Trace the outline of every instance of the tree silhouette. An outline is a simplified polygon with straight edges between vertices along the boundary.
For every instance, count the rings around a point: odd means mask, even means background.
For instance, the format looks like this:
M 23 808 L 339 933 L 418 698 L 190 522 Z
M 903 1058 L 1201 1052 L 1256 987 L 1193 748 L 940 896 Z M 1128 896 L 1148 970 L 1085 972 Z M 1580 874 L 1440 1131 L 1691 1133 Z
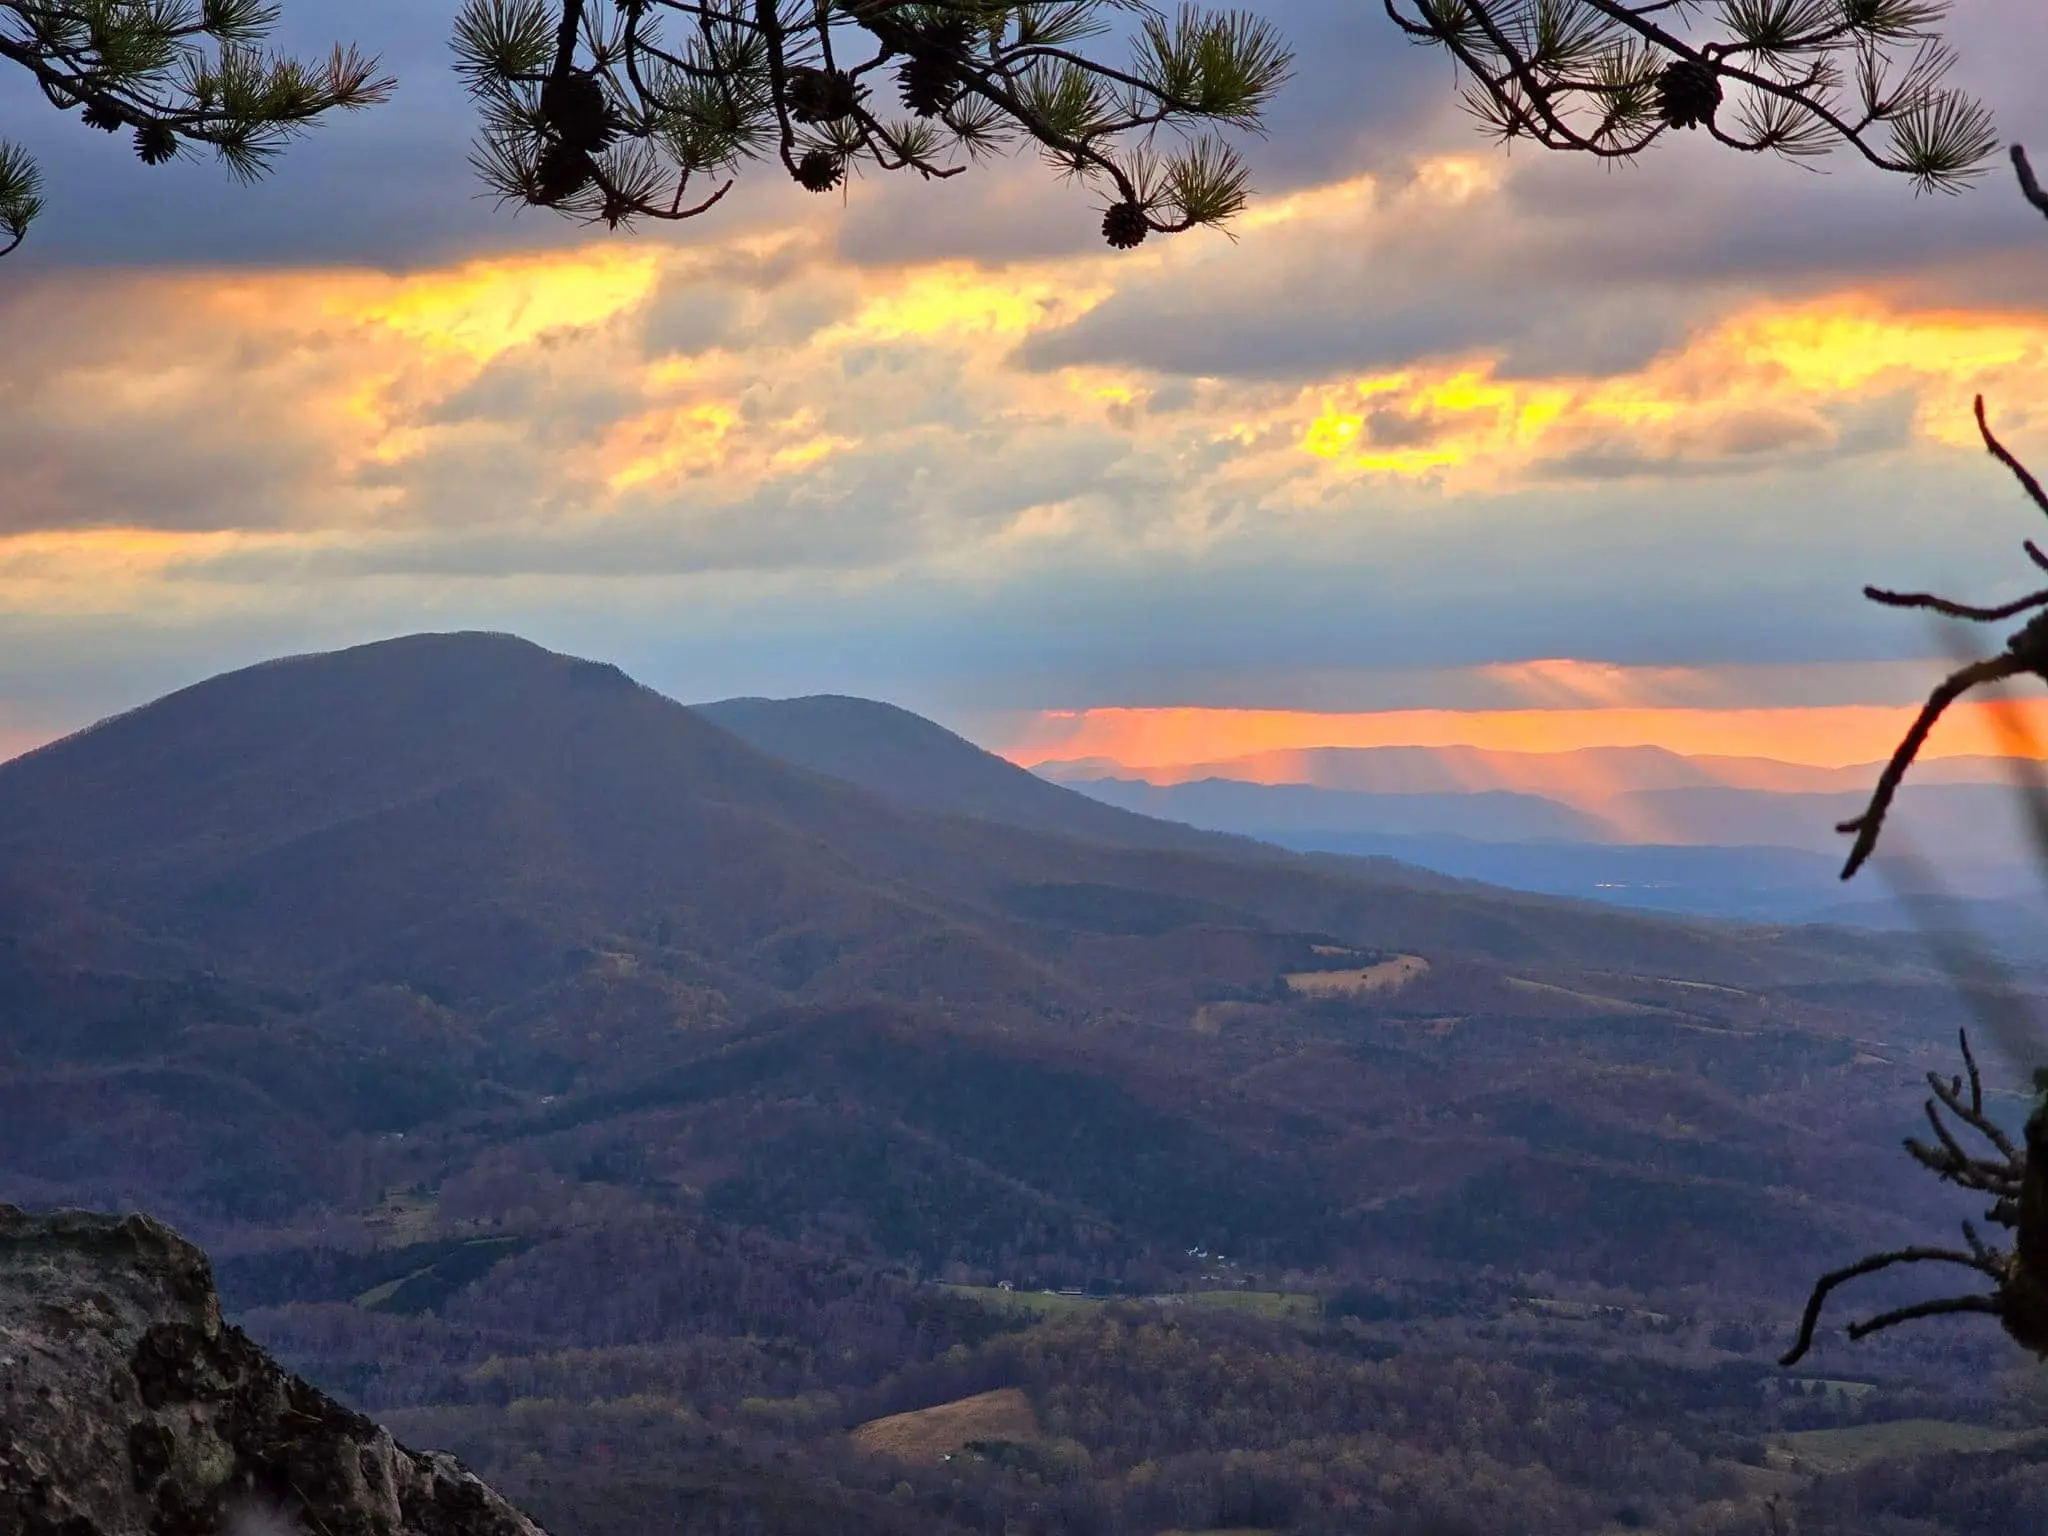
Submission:
M 745 167 L 772 164 L 811 193 L 830 192 L 864 170 L 951 179 L 979 159 L 1026 147 L 1100 198 L 1104 239 L 1125 249 L 1157 234 L 1225 223 L 1248 198 L 1247 168 L 1225 134 L 1255 132 L 1291 61 L 1277 30 L 1245 13 L 1186 5 L 1172 13 L 1138 0 L 465 0 L 453 37 L 458 69 L 482 113 L 473 164 L 502 200 L 612 225 L 696 217 L 717 204 Z M 1624 160 L 1647 150 L 1670 129 L 1699 129 L 1737 149 L 1806 158 L 1844 147 L 1925 187 L 1953 190 L 1982 171 L 1997 142 L 1986 108 L 1946 82 L 1954 54 L 1938 33 L 1949 0 L 1381 0 L 1388 17 L 1416 41 L 1448 50 L 1460 66 L 1466 103 L 1501 137 Z M 132 131 L 137 152 L 152 164 L 204 144 L 241 176 L 260 174 L 284 141 L 326 113 L 381 101 L 392 84 L 352 48 L 314 66 L 262 52 L 280 8 L 263 0 L 0 0 L 0 56 L 24 67 L 51 103 L 106 131 Z M 0 255 L 16 246 L 44 204 L 37 168 L 22 147 L 0 140 Z
M 501 198 L 615 226 L 640 218 L 689 219 L 717 204 L 744 166 L 770 162 L 811 193 L 829 192 L 862 168 L 950 179 L 978 158 L 1030 144 L 1060 173 L 1097 189 L 1105 200 L 1102 235 L 1123 249 L 1159 234 L 1222 223 L 1244 206 L 1249 181 L 1241 158 L 1214 130 L 1252 130 L 1289 69 L 1289 54 L 1270 25 L 1239 13 L 1182 8 L 1173 18 L 1128 0 L 1024 4 L 961 0 L 469 0 L 456 23 L 458 65 L 484 115 L 473 164 Z M 1109 63 L 1086 47 L 1110 33 L 1119 12 L 1130 16 L 1125 60 Z
M 394 82 L 378 73 L 376 61 L 340 44 L 324 62 L 308 63 L 266 52 L 263 44 L 281 13 L 276 5 L 249 0 L 0 0 L 0 57 L 25 69 L 50 105 L 105 133 L 129 132 L 136 154 L 147 164 L 161 164 L 195 148 L 208 147 L 237 177 L 256 179 L 288 140 L 330 111 L 362 108 L 385 99 Z M 41 178 L 35 163 L 23 147 L 0 139 L 0 256 L 15 249 L 42 208 Z
M 1969 1269 L 1992 1284 L 1990 1289 L 1913 1303 L 1848 1325 L 1851 1341 L 1925 1317 L 1969 1313 L 1995 1316 L 2012 1339 L 2036 1355 L 2048 1356 L 2048 1068 L 2039 1065 L 2039 1040 L 2022 1012 L 2013 980 L 1985 947 L 1916 911 L 1923 932 L 1972 1013 L 2015 1060 L 2032 1071 L 2034 1101 L 2017 1142 L 1986 1111 L 1980 1071 L 1966 1031 L 1959 1042 L 1968 1078 L 1927 1074 L 1933 1097 L 1925 1105 L 1934 1143 L 1908 1138 L 1904 1145 L 1913 1159 L 1943 1182 L 1991 1198 L 1983 1219 L 2014 1234 L 2009 1249 L 1984 1242 L 1971 1222 L 1962 1222 L 1963 1249 L 1915 1245 L 1869 1256 L 1820 1277 L 1809 1297 L 1794 1344 L 1780 1362 L 1790 1367 L 1808 1353 L 1826 1302 L 1838 1287 L 1865 1276 L 1903 1265 L 1934 1264 Z M 1875 852 L 1898 790 L 1938 719 L 1963 696 L 2026 675 L 2048 680 L 2048 588 L 1993 606 L 1970 605 L 1924 592 L 1899 592 L 1867 586 L 1866 597 L 1888 607 L 1926 610 L 1967 622 L 1992 623 L 2032 614 L 1996 655 L 1962 662 L 1935 687 L 1882 772 L 1865 811 L 1837 828 L 1854 839 L 1841 878 L 1851 879 Z M 2037 747 L 2012 716 L 2000 714 L 2017 786 L 2025 804 L 2037 865 L 2048 874 L 2048 789 L 2039 770 Z M 2034 506 L 2048 515 L 2048 489 L 1993 433 L 1981 394 L 1973 405 L 1985 451 L 2008 470 Z M 2023 149 L 2014 148 L 2013 158 L 2024 195 L 2039 207 L 2042 200 Z M 2022 546 L 2035 570 L 2048 570 L 2048 554 L 2030 538 Z M 1965 1148 L 1962 1132 L 1976 1136 L 1986 1151 Z
M 1906 175 L 1925 188 L 1955 190 L 1982 172 L 1998 141 L 1984 106 L 1945 83 L 1955 56 L 1934 30 L 1949 10 L 1945 0 L 1424 0 L 1382 0 L 1387 13 L 1413 40 L 1446 49 L 1460 65 L 1465 103 L 1502 140 L 1529 139 L 1545 147 L 1622 160 L 1641 154 L 1672 130 L 1701 130 L 1730 148 L 1807 159 L 1847 147 L 1881 170 Z

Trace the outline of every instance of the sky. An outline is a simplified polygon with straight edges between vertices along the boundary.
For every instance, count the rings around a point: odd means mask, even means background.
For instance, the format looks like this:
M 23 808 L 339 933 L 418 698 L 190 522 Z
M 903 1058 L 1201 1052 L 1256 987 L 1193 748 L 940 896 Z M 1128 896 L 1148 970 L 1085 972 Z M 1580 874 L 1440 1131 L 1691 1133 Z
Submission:
M 1023 160 L 932 186 L 872 175 L 822 199 L 759 171 L 705 219 L 616 235 L 493 207 L 466 167 L 471 114 L 448 70 L 444 0 L 286 6 L 285 43 L 322 46 L 337 18 L 400 77 L 390 105 L 322 126 L 253 189 L 203 160 L 151 169 L 0 74 L 0 132 L 37 152 L 49 181 L 47 214 L 0 280 L 0 757 L 230 666 L 414 631 L 484 627 L 610 661 L 681 699 L 839 691 L 902 702 L 1020 758 L 1172 750 L 1194 759 L 1422 732 L 1554 748 L 1620 737 L 1839 762 L 1875 757 L 1952 642 L 1858 596 L 1866 581 L 1994 600 L 2023 590 L 2038 516 L 1976 444 L 1969 400 L 1981 389 L 2009 443 L 2048 465 L 2048 230 L 2000 172 L 1961 198 L 1932 197 L 1839 155 L 1822 172 L 1735 155 L 1689 136 L 1627 168 L 1494 146 L 1458 111 L 1447 62 L 1409 47 L 1368 0 L 1271 0 L 1298 67 L 1252 156 L 1256 199 L 1234 228 L 1107 250 L 1090 196 Z M 1974 0 L 1950 32 L 2007 139 L 2048 145 L 2048 13 L 2033 0 Z M 1984 728 L 1963 718 L 1936 750 L 1980 750 Z

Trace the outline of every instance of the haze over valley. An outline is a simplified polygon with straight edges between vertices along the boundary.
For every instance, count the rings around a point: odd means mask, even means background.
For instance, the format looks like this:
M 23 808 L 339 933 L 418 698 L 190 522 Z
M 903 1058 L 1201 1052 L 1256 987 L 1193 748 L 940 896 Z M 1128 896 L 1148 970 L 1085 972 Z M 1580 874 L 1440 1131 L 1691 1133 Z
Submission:
M 1768 921 L 1842 922 L 1887 928 L 1910 927 L 1912 915 L 1885 891 L 1845 890 L 1838 879 L 1846 840 L 1834 828 L 1862 811 L 1883 763 L 1830 767 L 1757 758 L 1686 757 L 1652 745 L 1518 754 L 1467 747 L 1326 748 L 1270 753 L 1212 763 L 1131 766 L 1098 759 L 1039 762 L 1034 771 L 1107 804 L 1302 850 L 1387 855 L 1447 873 L 1519 888 L 1675 911 Z M 2025 943 L 2038 912 L 2015 921 L 2012 903 L 2030 906 L 2041 893 L 2010 762 L 1998 757 L 1958 756 L 1929 761 L 1899 799 L 1899 840 L 1943 851 L 1940 892 L 1986 904 L 1964 910 L 1998 927 L 2000 942 Z M 1916 869 L 1904 877 L 1909 887 L 1930 877 Z

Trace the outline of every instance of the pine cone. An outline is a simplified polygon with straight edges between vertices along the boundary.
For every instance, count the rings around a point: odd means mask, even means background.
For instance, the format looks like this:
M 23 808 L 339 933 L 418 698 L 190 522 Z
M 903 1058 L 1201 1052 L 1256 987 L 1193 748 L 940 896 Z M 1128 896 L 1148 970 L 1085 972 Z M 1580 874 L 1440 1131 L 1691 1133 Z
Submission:
M 859 92 L 851 78 L 842 71 L 817 69 L 799 66 L 788 71 L 785 97 L 790 116 L 798 122 L 807 124 L 839 120 L 853 115 L 859 104 Z
M 177 155 L 178 143 L 174 130 L 164 124 L 152 122 L 140 125 L 135 130 L 133 143 L 137 154 L 146 164 L 153 165 L 164 163 Z
M 930 56 L 913 54 L 898 70 L 899 96 L 905 109 L 922 119 L 941 115 L 957 101 L 962 91 L 955 67 L 948 61 Z
M 602 84 L 592 75 L 579 72 L 549 79 L 543 87 L 539 103 L 542 121 L 562 147 L 588 155 L 600 152 L 614 140 L 619 125 Z
M 98 102 L 93 102 L 86 105 L 81 120 L 88 126 L 110 133 L 116 132 L 126 125 L 126 118 L 118 109 Z
M 1124 201 L 1113 205 L 1106 211 L 1102 223 L 1102 233 L 1111 246 L 1120 249 L 1132 249 L 1143 243 L 1150 232 L 1150 226 L 1144 206 L 1133 201 Z
M 1715 72 L 1709 65 L 1697 61 L 1679 60 L 1667 65 L 1659 76 L 1656 90 L 1658 116 L 1673 128 L 1692 128 L 1711 123 L 1722 98 L 1722 90 Z
M 594 168 L 589 153 L 558 142 L 549 144 L 541 151 L 536 168 L 536 177 L 530 201 L 540 206 L 553 206 L 581 191 L 594 177 Z
M 903 106 L 920 118 L 941 115 L 957 101 L 963 89 L 961 71 L 973 41 L 973 28 L 965 19 L 953 18 L 930 24 L 914 35 L 907 46 L 910 56 L 897 73 Z
M 906 48 L 914 37 L 914 29 L 905 15 L 901 0 L 841 0 L 840 7 L 858 23 L 874 33 L 888 51 L 899 51 Z
M 844 163 L 840 156 L 826 149 L 812 148 L 800 159 L 795 178 L 805 189 L 815 193 L 827 192 L 839 185 L 844 178 Z

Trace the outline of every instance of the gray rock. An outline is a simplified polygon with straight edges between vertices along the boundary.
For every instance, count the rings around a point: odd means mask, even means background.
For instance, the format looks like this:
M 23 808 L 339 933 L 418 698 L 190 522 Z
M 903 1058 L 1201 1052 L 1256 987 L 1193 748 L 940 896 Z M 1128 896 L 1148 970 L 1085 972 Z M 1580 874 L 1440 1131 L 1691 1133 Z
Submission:
M 34 1216 L 0 1204 L 0 1536 L 284 1536 L 544 1536 L 540 1529 L 447 1454 L 408 1451 L 383 1429 L 280 1368 L 240 1330 L 223 1323 L 206 1255 L 154 1219 L 69 1212 Z

